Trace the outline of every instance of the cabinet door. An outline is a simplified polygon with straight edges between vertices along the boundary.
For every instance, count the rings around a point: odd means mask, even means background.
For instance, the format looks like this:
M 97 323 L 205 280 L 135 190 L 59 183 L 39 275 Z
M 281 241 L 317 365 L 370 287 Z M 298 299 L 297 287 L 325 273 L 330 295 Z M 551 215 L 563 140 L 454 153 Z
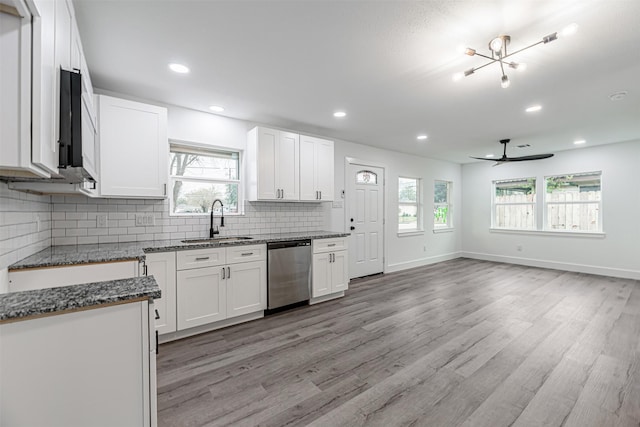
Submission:
M 348 272 L 347 251 L 333 252 L 333 262 L 331 262 L 331 293 L 343 291 L 348 289 L 348 283 L 349 281 Z
M 83 95 L 81 99 L 82 103 L 82 119 L 81 123 L 82 129 L 82 152 L 83 166 L 97 181 L 99 178 L 97 171 L 97 142 L 96 127 L 94 121 L 94 117 L 91 111 L 91 106 L 89 103 L 89 98 Z
M 166 194 L 166 186 L 168 178 L 168 165 L 167 112 L 165 108 L 100 95 L 99 103 L 100 168 L 101 196 L 108 197 L 164 198 Z
M 266 309 L 266 261 L 255 261 L 251 262 L 234 264 L 227 267 L 229 273 L 226 281 L 227 293 L 227 317 L 229 318 Z
M 207 268 L 177 271 L 177 328 L 181 330 L 226 319 L 226 286 L 222 275 L 226 267 L 211 267 Z
M 257 188 L 257 198 L 260 200 L 276 200 L 278 195 L 276 184 L 276 174 L 277 166 L 276 162 L 278 146 L 279 131 L 265 128 L 258 128 L 257 155 Z
M 318 139 L 314 145 L 314 157 L 315 161 L 314 172 L 314 178 L 316 190 L 319 192 L 320 200 L 325 201 L 332 201 L 334 197 L 334 145 L 333 141 L 330 141 Z
M 313 254 L 312 271 L 312 297 L 318 297 L 332 293 L 331 286 L 331 267 L 329 253 Z
M 299 200 L 299 135 L 294 133 L 281 131 L 279 134 L 279 141 L 276 159 L 276 187 L 282 190 L 282 194 L 280 199 L 287 200 Z
M 314 182 L 316 173 L 315 168 L 315 138 L 307 136 L 301 135 L 299 144 L 300 146 L 300 167 L 299 171 L 300 175 L 300 200 L 317 201 L 318 199 L 318 191 Z
M 164 334 L 176 331 L 176 252 L 167 252 L 165 253 L 151 253 L 146 256 L 147 275 L 153 275 L 161 290 L 161 298 L 154 301 L 154 307 L 158 312 L 160 318 L 155 320 L 155 328 L 159 334 Z
M 58 119 L 57 112 L 59 108 L 59 67 L 56 62 L 55 54 L 57 41 L 56 34 L 66 23 L 67 19 L 63 19 L 59 25 L 56 21 L 56 16 L 67 9 L 65 2 L 45 0 L 36 0 L 35 3 L 39 16 L 33 18 L 33 67 L 32 86 L 33 90 L 32 127 L 32 147 L 31 156 L 33 163 L 51 173 L 58 173 Z

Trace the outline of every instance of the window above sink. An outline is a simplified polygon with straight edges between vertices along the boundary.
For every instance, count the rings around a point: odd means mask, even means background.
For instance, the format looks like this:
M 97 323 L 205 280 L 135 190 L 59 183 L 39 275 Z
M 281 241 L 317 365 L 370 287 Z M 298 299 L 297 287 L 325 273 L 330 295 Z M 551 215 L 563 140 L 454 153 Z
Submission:
M 241 214 L 242 184 L 240 177 L 240 153 L 236 151 L 229 151 L 217 148 L 172 141 L 170 145 L 169 170 L 170 178 L 170 215 L 190 216 L 205 215 L 210 212 L 213 200 L 220 199 L 224 205 L 224 215 L 234 215 Z M 220 207 L 213 213 L 220 214 Z

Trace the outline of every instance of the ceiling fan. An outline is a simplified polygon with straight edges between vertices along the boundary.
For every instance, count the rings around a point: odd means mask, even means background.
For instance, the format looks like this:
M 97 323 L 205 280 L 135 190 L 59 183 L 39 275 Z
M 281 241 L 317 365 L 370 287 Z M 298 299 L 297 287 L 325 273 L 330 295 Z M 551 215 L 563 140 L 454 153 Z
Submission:
M 510 139 L 503 139 L 499 141 L 504 146 L 504 150 L 502 158 L 494 159 L 495 158 L 475 157 L 471 156 L 471 158 L 482 160 L 486 160 L 498 162 L 494 166 L 507 162 L 524 161 L 537 160 L 549 158 L 554 156 L 554 154 L 542 154 L 525 156 L 515 157 L 507 157 L 506 152 L 507 145 L 510 141 Z

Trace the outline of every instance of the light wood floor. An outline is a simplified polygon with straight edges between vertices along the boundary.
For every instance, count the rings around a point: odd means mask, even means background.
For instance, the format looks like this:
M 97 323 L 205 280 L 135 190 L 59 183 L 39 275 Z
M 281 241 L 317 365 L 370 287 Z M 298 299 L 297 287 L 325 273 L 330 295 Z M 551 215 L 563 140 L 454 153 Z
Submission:
M 640 426 L 640 282 L 636 281 L 464 259 L 458 259 L 426 267 L 352 281 L 346 298 L 275 315 L 253 322 L 162 345 L 158 359 L 158 414 L 160 426 L 198 426 L 202 425 L 265 426 L 493 426 Z

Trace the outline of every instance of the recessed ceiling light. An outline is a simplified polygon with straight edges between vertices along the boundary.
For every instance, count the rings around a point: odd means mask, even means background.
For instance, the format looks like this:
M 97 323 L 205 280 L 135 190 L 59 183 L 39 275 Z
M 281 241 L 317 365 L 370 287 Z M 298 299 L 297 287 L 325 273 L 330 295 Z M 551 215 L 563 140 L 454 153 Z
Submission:
M 485 158 L 490 158 L 494 157 L 494 154 L 487 154 L 486 153 Z
M 215 105 L 212 105 L 208 108 L 212 111 L 218 113 L 223 112 L 225 110 L 224 107 L 219 106 Z
M 586 143 L 586 140 L 582 139 L 580 140 L 576 140 L 574 141 L 574 145 L 581 145 Z
M 346 116 L 346 112 L 340 111 L 336 111 L 338 112 L 334 112 L 333 116 L 339 118 L 345 117 Z
M 189 71 L 190 71 L 188 67 L 182 64 L 174 63 L 169 63 L 169 68 L 173 71 L 177 73 L 184 74 L 189 73 Z
M 610 100 L 615 101 L 623 100 L 627 95 L 627 91 L 620 91 L 614 93 L 609 96 Z
M 525 111 L 530 113 L 532 112 L 536 112 L 541 110 L 542 108 L 542 106 L 540 105 L 535 105 L 528 107 Z
M 419 140 L 426 140 L 428 138 L 426 134 L 425 136 L 424 134 L 422 135 L 418 135 L 417 138 Z

